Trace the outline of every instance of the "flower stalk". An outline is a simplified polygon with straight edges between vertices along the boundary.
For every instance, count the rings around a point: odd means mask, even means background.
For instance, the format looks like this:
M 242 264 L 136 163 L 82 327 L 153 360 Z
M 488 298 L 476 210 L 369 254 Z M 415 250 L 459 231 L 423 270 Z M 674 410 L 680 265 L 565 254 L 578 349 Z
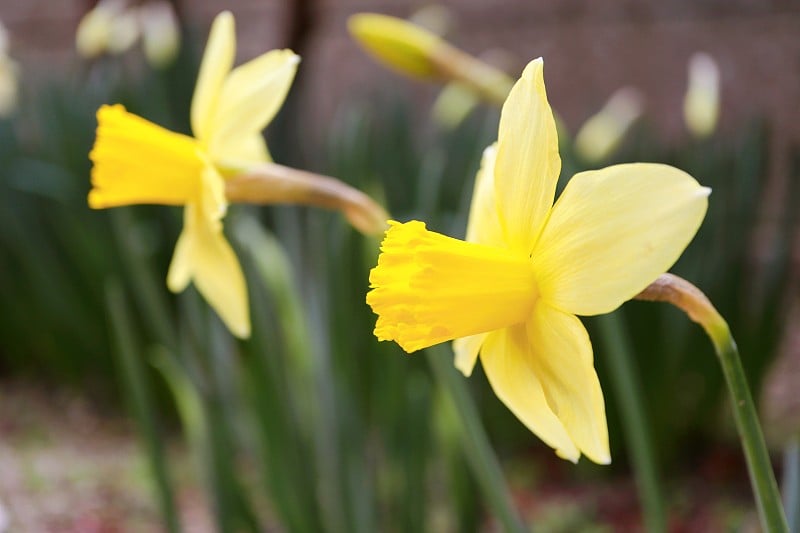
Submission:
M 461 50 L 441 40 L 431 51 L 430 59 L 435 69 L 444 80 L 451 81 L 457 81 L 472 89 L 486 101 L 498 106 L 502 106 L 506 99 L 513 85 L 515 80 L 503 72 L 488 63 Z
M 671 274 L 664 274 L 634 298 L 639 300 L 671 303 L 686 313 L 691 320 L 699 324 L 711 339 L 723 370 L 733 409 L 734 418 L 743 448 L 763 530 L 769 532 L 780 532 L 789 531 L 772 466 L 756 411 L 741 362 L 737 346 L 732 336 L 728 325 L 709 300 L 699 289 L 687 281 Z
M 230 203 L 269 204 L 299 204 L 339 210 L 355 228 L 365 234 L 378 234 L 386 230 L 389 216 L 379 204 L 362 192 L 337 179 L 272 163 L 264 163 L 250 167 L 244 172 L 227 179 L 225 185 L 225 195 Z

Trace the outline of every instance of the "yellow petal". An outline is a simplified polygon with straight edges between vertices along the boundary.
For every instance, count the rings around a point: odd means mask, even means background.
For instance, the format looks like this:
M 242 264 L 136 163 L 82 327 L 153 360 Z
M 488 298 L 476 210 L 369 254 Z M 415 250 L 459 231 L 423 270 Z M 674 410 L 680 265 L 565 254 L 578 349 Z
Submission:
M 525 69 L 520 80 L 515 83 L 503 107 L 500 120 L 495 169 L 495 189 L 497 206 L 507 245 L 513 249 L 529 254 L 533 247 L 551 208 L 561 167 L 556 127 L 551 108 L 547 100 L 543 76 L 543 60 L 539 58 L 529 63 Z
M 481 351 L 481 360 L 489 382 L 500 400 L 534 433 L 548 445 L 556 450 L 559 456 L 577 463 L 580 453 L 561 422 L 548 404 L 541 382 L 535 371 L 533 364 L 534 355 L 524 324 L 512 327 L 490 333 L 486 339 Z
M 225 156 L 215 159 L 215 165 L 228 175 L 237 175 L 248 171 L 255 165 L 273 162 L 267 147 L 265 140 L 261 132 L 257 132 L 245 137 L 238 138 L 237 142 L 231 143 L 225 143 L 220 151 Z
M 505 249 L 461 241 L 427 230 L 422 222 L 414 221 L 403 224 L 391 221 L 381 248 L 378 264 L 370 273 L 371 290 L 367 295 L 367 302 L 378 316 L 374 334 L 381 340 L 395 340 L 405 351 L 410 352 L 442 342 L 494 330 L 525 321 L 531 311 L 537 294 L 530 262 L 527 257 L 514 254 Z
M 205 214 L 200 204 L 190 203 L 186 207 L 184 228 L 174 254 L 168 277 L 168 287 L 174 291 L 183 290 L 190 277 L 197 289 L 234 335 L 241 338 L 250 337 L 250 327 L 247 290 L 242 270 L 233 250 L 223 235 L 222 224 L 211 215 Z
M 176 244 L 171 262 L 169 268 L 167 278 L 167 285 L 170 291 L 177 293 L 182 292 L 187 287 L 191 280 L 192 274 L 192 236 L 193 232 L 189 229 L 192 225 L 193 211 L 195 208 L 189 209 L 184 209 L 184 226 Z
M 279 110 L 285 99 L 295 75 L 300 58 L 290 50 L 273 50 L 234 69 L 223 84 L 214 116 L 209 148 L 213 160 L 228 158 L 228 150 L 235 147 L 242 139 L 251 137 L 265 128 Z
M 230 12 L 224 11 L 218 15 L 213 22 L 199 72 L 191 107 L 191 123 L 194 136 L 203 143 L 207 143 L 210 137 L 213 119 L 224 80 L 231 70 L 234 61 L 236 48 L 235 37 L 235 24 L 233 16 Z
M 475 335 L 455 339 L 452 344 L 455 357 L 454 363 L 457 369 L 463 373 L 466 377 L 470 376 L 474 368 L 480 349 L 488 334 L 487 332 Z
M 571 179 L 555 206 L 535 249 L 532 258 L 542 300 L 564 311 L 579 315 L 590 315 L 608 313 L 634 296 L 672 266 L 696 233 L 706 212 L 709 189 L 700 186 L 691 176 L 673 167 L 657 164 L 635 163 L 611 166 L 601 170 L 579 173 Z
M 199 194 L 202 186 L 202 175 L 206 165 L 196 141 L 190 137 L 172 132 L 126 111 L 121 105 L 101 106 L 97 113 L 98 123 L 96 142 L 89 156 L 93 163 L 91 178 L 93 187 L 89 194 L 89 205 L 93 208 L 103 208 L 134 204 L 151 204 L 182 205 Z
M 493 246 L 505 246 L 495 201 L 494 174 L 496 151 L 496 143 L 486 148 L 483 154 L 480 168 L 476 176 L 467 227 L 466 236 L 466 241 Z
M 540 301 L 526 326 L 532 354 L 531 367 L 541 382 L 548 404 L 566 429 L 572 440 L 582 453 L 595 462 L 601 464 L 610 463 L 607 427 L 603 397 L 599 381 L 593 366 L 592 348 L 587 332 L 578 318 L 550 307 Z

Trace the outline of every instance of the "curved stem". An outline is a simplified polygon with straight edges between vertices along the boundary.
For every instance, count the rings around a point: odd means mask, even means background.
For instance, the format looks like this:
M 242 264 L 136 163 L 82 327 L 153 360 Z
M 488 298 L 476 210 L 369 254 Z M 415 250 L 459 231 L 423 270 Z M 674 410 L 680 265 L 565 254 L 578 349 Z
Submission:
M 671 274 L 664 274 L 635 298 L 640 300 L 669 302 L 686 312 L 690 319 L 701 325 L 712 341 L 723 371 L 731 401 L 735 421 L 743 448 L 763 530 L 769 532 L 787 532 L 788 527 L 776 481 L 745 373 L 742 367 L 738 349 L 726 322 L 703 293 L 689 282 Z
M 335 178 L 271 163 L 263 163 L 235 173 L 226 180 L 226 197 L 229 202 L 259 204 L 298 204 L 339 210 L 355 228 L 365 234 L 379 234 L 387 228 L 386 221 L 389 217 L 383 207 L 359 190 Z

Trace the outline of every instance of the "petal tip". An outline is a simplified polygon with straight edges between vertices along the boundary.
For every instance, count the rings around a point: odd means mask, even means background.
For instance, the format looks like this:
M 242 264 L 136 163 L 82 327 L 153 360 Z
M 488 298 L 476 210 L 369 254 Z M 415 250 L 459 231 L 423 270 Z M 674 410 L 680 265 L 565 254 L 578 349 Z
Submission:
M 216 16 L 213 23 L 218 23 L 223 24 L 229 24 L 233 23 L 234 19 L 232 12 L 229 10 L 223 10 Z
M 556 455 L 562 459 L 572 462 L 573 464 L 577 464 L 581 456 L 580 451 L 575 447 L 569 450 L 556 449 Z
M 454 365 L 456 369 L 462 373 L 465 377 L 469 378 L 473 371 L 474 365 L 470 365 L 464 362 L 459 362 L 457 361 Z
M 522 78 L 534 78 L 542 77 L 543 66 L 544 62 L 542 57 L 538 57 L 538 58 L 531 60 L 526 66 L 522 74 Z
M 245 323 L 239 324 L 230 324 L 229 326 L 231 333 L 235 336 L 240 339 L 248 339 L 251 334 L 251 328 L 249 322 Z

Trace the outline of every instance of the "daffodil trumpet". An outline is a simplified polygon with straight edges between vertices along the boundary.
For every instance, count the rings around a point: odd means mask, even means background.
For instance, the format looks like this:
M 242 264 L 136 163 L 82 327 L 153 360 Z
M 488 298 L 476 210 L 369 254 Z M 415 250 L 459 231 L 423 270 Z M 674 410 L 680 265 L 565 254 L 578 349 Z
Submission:
M 742 367 L 738 349 L 727 323 L 710 301 L 698 288 L 686 280 L 671 274 L 663 274 L 634 298 L 638 300 L 670 303 L 685 312 L 690 319 L 700 325 L 712 341 L 725 377 L 734 417 L 743 448 L 763 530 L 768 531 L 789 531 L 772 466 L 746 376 Z
M 377 266 L 371 271 L 367 302 L 378 316 L 374 332 L 379 340 L 394 340 L 408 352 L 453 340 L 456 367 L 469 376 L 479 356 L 494 393 L 532 431 L 564 458 L 577 462 L 581 454 L 598 463 L 610 462 L 604 403 L 588 334 L 578 317 L 609 313 L 641 292 L 672 265 L 692 239 L 706 214 L 708 190 L 683 171 L 666 165 L 641 163 L 618 165 L 574 175 L 555 204 L 555 188 L 561 169 L 555 120 L 545 93 L 542 59 L 531 61 L 511 90 L 501 112 L 497 143 L 485 151 L 474 189 L 465 241 L 431 231 L 420 221 L 392 222 L 383 241 Z
M 299 204 L 318 207 L 340 211 L 352 226 L 364 234 L 375 234 L 383 232 L 387 226 L 388 214 L 377 202 L 362 192 L 333 177 L 325 176 L 272 163 L 265 163 L 250 168 L 244 173 L 230 177 L 225 184 L 226 198 L 232 203 L 271 204 Z

